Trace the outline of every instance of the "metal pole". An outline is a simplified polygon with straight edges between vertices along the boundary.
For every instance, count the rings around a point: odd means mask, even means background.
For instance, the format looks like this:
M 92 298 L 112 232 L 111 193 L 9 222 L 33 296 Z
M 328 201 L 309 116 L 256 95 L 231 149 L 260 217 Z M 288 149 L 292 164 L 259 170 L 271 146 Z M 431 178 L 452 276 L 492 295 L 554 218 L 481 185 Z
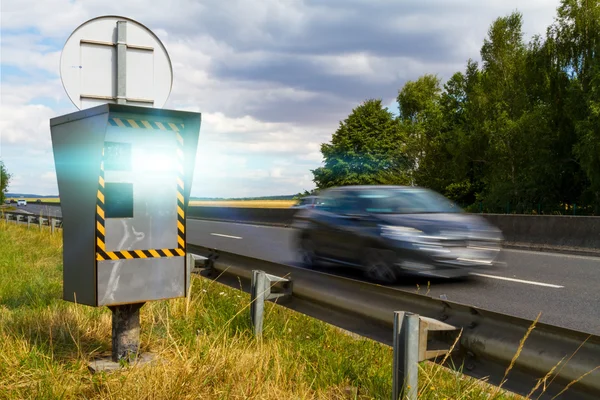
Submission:
M 192 253 L 187 253 L 186 256 L 186 282 L 185 289 L 186 297 L 189 297 L 190 293 L 189 292 L 191 280 L 191 273 L 192 271 L 195 267 L 195 260 Z
M 29 230 L 31 222 L 31 216 L 28 216 L 27 219 L 27 229 Z
M 117 362 L 124 361 L 129 362 L 134 360 L 139 352 L 140 344 L 140 317 L 139 310 L 145 303 L 132 304 L 108 307 L 112 310 L 112 361 Z
M 267 279 L 265 274 L 263 271 L 253 270 L 251 285 L 251 322 L 254 328 L 254 332 L 256 336 L 262 336 L 263 324 L 265 292 Z
M 126 53 L 127 49 L 126 45 L 127 33 L 126 26 L 127 21 L 117 21 L 117 100 L 117 104 L 126 104 Z
M 419 349 L 419 315 L 408 312 L 395 312 L 394 318 L 393 349 L 393 388 L 392 399 L 395 400 L 401 399 L 416 400 L 418 392 L 418 371 Z
M 49 220 L 51 227 L 51 232 L 53 235 L 55 230 L 55 226 L 54 222 L 55 222 L 54 218 L 50 218 Z

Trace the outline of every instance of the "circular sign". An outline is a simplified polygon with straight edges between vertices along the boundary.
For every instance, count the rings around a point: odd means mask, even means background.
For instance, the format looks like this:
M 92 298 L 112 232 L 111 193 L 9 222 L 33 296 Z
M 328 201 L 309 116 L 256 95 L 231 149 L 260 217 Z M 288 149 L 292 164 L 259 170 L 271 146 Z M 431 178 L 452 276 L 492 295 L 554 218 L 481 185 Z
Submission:
M 117 16 L 102 16 L 87 21 L 74 30 L 63 47 L 60 63 L 60 73 L 63 86 L 70 99 L 79 110 L 107 103 L 117 103 L 117 96 L 122 104 L 160 108 L 164 106 L 171 92 L 173 77 L 172 64 L 165 47 L 156 35 L 143 25 L 129 18 Z

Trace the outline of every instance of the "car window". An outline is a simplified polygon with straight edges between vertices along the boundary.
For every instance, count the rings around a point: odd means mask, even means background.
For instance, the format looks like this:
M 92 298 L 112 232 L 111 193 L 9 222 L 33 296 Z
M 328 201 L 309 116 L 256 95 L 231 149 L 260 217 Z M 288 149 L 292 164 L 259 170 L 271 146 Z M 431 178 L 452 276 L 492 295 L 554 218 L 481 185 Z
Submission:
M 338 206 L 338 204 L 335 198 L 335 196 L 329 195 L 325 195 L 327 196 L 320 197 L 318 203 L 317 201 L 316 208 L 317 208 L 324 211 L 328 211 L 332 212 L 336 210 Z
M 399 214 L 422 213 L 451 213 L 462 212 L 462 209 L 450 200 L 439 194 L 433 191 L 425 189 L 405 189 L 401 190 L 366 190 L 359 194 L 360 202 L 360 209 L 369 213 L 395 213 Z
M 361 212 L 358 201 L 359 200 L 355 192 L 345 191 L 335 191 L 320 197 L 316 207 L 319 209 L 341 215 L 352 214 Z

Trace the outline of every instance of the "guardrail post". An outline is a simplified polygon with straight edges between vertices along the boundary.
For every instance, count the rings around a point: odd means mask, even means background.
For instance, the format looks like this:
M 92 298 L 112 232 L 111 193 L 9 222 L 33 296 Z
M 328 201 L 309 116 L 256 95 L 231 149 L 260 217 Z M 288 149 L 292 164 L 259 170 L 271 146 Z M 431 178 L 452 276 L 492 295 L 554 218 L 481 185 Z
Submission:
M 186 256 L 187 257 L 186 286 L 185 290 L 186 292 L 186 297 L 188 297 L 190 288 L 191 278 L 191 274 L 194 269 L 199 266 L 196 264 L 200 264 L 199 267 L 205 269 L 212 268 L 212 264 L 209 262 L 209 258 L 195 254 L 191 253 L 187 253 Z
M 38 223 L 40 231 L 42 230 L 43 219 L 42 217 L 38 217 Z
M 416 400 L 418 392 L 418 373 L 419 351 L 419 315 L 413 313 L 399 311 L 401 312 L 395 312 L 394 319 L 393 353 L 393 389 L 392 399 L 395 400 L 401 399 Z
M 54 234 L 55 232 L 55 220 L 54 218 L 50 218 L 49 221 L 51 228 L 51 233 Z
M 250 311 L 251 315 L 251 322 L 254 328 L 254 332 L 256 336 L 262 336 L 264 313 L 264 301 L 291 295 L 291 280 L 267 274 L 263 271 L 257 270 L 252 270 L 251 289 L 251 307 Z M 271 293 L 271 282 L 282 283 L 284 284 L 284 292 L 280 293 Z
M 27 216 L 27 227 L 28 231 L 30 229 L 31 221 L 32 217 L 31 216 Z

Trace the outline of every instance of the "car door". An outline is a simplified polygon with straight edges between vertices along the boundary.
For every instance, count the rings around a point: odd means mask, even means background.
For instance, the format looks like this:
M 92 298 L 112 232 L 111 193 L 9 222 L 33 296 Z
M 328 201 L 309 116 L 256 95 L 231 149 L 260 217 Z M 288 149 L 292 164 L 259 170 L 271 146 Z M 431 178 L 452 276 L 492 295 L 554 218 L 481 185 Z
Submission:
M 335 257 L 342 261 L 354 264 L 360 264 L 362 260 L 362 252 L 366 238 L 369 234 L 369 230 L 373 222 L 365 209 L 365 205 L 359 197 L 359 192 L 348 190 L 341 195 L 339 201 L 340 205 L 336 220 L 334 224 L 336 228 L 330 237 L 336 244 L 334 248 L 336 252 Z
M 356 234 L 360 232 L 361 219 L 359 215 L 359 211 L 356 205 L 356 197 L 354 193 L 349 190 L 338 189 L 328 194 L 326 199 L 322 199 L 327 205 L 326 209 L 320 217 L 321 223 L 320 231 L 321 235 L 319 241 L 322 243 L 321 256 L 344 262 L 352 262 L 356 259 L 357 245 L 361 240 Z
M 330 190 L 319 197 L 318 203 L 315 207 L 313 217 L 311 221 L 312 225 L 312 235 L 313 241 L 316 246 L 316 251 L 318 255 L 325 258 L 336 259 L 340 253 L 339 248 L 339 228 L 341 208 L 340 199 L 340 190 Z

